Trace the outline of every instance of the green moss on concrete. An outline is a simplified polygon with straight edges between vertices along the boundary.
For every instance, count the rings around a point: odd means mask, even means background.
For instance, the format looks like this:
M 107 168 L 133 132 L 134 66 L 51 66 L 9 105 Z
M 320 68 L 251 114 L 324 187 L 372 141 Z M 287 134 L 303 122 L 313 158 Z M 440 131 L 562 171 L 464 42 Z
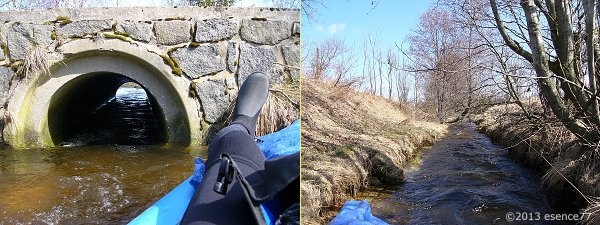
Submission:
M 181 76 L 182 75 L 182 71 L 177 65 L 174 59 L 167 55 L 162 55 L 161 53 L 160 57 L 163 59 L 164 63 L 170 66 L 172 70 L 172 73 L 176 75 Z
M 115 34 L 118 35 L 124 36 L 126 37 L 130 37 L 130 34 L 127 33 L 123 31 L 120 31 L 115 28 L 114 31 Z
M 9 54 L 9 50 L 6 44 L 2 43 L 1 45 L 0 43 L 0 48 L 1 48 L 6 58 L 8 58 Z
M 10 66 L 12 68 L 13 72 L 17 72 L 22 64 L 23 64 L 23 61 L 17 61 L 13 62 Z
M 175 47 L 171 48 L 167 50 L 167 54 L 169 55 L 173 52 L 180 48 L 181 47 Z
M 126 42 L 131 42 L 131 40 L 130 40 L 125 36 L 117 34 L 105 33 L 103 33 L 103 35 L 105 38 L 116 39 Z
M 164 21 L 168 21 L 179 20 L 187 20 L 187 18 L 180 16 L 176 17 L 165 18 Z
M 51 36 L 50 36 L 52 40 L 56 40 L 58 38 L 56 30 L 52 30 L 51 32 Z
M 187 46 L 190 47 L 195 48 L 201 45 L 200 43 L 196 42 L 192 42 Z
M 68 24 L 72 22 L 74 22 L 69 18 L 71 17 L 63 16 L 59 16 L 56 18 L 56 22 L 57 22 L 61 25 L 63 26 Z

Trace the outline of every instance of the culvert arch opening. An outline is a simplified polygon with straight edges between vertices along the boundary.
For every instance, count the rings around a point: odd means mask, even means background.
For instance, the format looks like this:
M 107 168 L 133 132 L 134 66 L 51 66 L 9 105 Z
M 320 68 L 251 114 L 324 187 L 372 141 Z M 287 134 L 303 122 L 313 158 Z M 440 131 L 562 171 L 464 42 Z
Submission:
M 162 116 L 162 122 L 166 131 L 166 143 L 181 144 L 201 144 L 203 140 L 199 103 L 189 93 L 190 81 L 184 78 L 172 75 L 171 70 L 163 61 L 161 57 L 145 48 L 118 41 L 110 41 L 96 42 L 80 40 L 65 44 L 61 48 L 65 58 L 51 65 L 49 74 L 35 74 L 20 82 L 15 88 L 13 97 L 7 108 L 7 114 L 11 119 L 4 129 L 4 138 L 10 145 L 18 148 L 49 147 L 60 145 L 69 135 L 70 130 L 68 125 L 57 123 L 58 121 L 75 120 L 72 112 L 68 112 L 64 109 L 90 112 L 102 101 L 106 102 L 116 95 L 117 91 L 121 85 L 131 80 L 143 87 L 153 110 L 158 110 Z M 75 99 L 83 97 L 79 95 L 85 96 L 89 95 L 88 102 Z M 68 102 L 77 102 L 80 107 L 70 107 Z M 97 101 L 89 101 L 90 97 Z M 93 89 L 101 86 L 105 88 Z
M 57 91 L 51 100 L 48 115 L 48 122 L 50 135 L 54 143 L 63 146 L 109 144 L 138 145 L 159 144 L 167 142 L 167 133 L 164 114 L 155 98 L 142 86 L 134 80 L 123 75 L 109 72 L 96 72 L 82 75 L 68 82 Z

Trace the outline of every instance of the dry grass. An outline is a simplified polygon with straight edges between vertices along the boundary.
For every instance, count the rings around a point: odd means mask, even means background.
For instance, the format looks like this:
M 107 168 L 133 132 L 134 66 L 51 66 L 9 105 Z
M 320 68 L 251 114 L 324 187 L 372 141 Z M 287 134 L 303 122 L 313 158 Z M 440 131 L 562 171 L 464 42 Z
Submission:
M 44 49 L 38 46 L 35 46 L 29 50 L 24 59 L 22 64 L 19 67 L 16 73 L 20 78 L 30 77 L 39 73 L 50 74 L 49 68 L 49 64 L 48 60 L 49 56 L 48 52 Z
M 588 213 L 590 216 L 586 218 L 587 219 L 582 222 L 585 224 L 591 224 L 589 225 L 596 224 L 600 224 L 600 199 L 596 198 L 584 211 L 584 213 Z
M 414 157 L 415 152 L 419 147 L 430 144 L 445 133 L 445 126 L 437 124 L 409 121 L 398 104 L 380 97 L 359 93 L 350 88 L 335 87 L 331 84 L 316 80 L 304 79 L 302 85 L 302 182 L 301 186 L 302 216 L 304 224 L 319 224 L 328 221 L 345 201 L 357 195 L 360 190 L 370 185 L 387 184 L 395 184 L 403 180 L 403 166 Z
M 298 117 L 300 109 L 299 108 L 299 97 L 300 91 L 298 85 L 280 85 L 271 89 L 267 100 L 264 105 L 258 118 L 256 134 L 258 137 L 267 134 L 272 133 L 289 125 L 295 121 Z
M 298 84 L 280 84 L 271 88 L 267 99 L 261 110 L 257 121 L 256 134 L 258 137 L 266 134 L 272 133 L 286 127 L 298 119 L 299 113 L 300 92 Z M 224 119 L 222 127 L 232 122 L 235 105 L 235 100 L 229 106 L 226 112 L 227 117 Z
M 546 172 L 542 179 L 543 183 L 551 192 L 560 194 L 565 191 L 574 190 L 578 193 L 580 199 L 572 199 L 573 203 L 578 200 L 589 203 L 583 211 L 596 213 L 585 223 L 596 224 L 600 219 L 598 201 L 594 201 L 587 196 L 600 196 L 600 173 L 600 160 L 593 157 L 590 148 L 580 144 L 576 137 L 569 132 L 556 118 L 546 117 L 532 121 L 525 118 L 516 105 L 493 106 L 482 114 L 474 117 L 483 131 L 501 144 L 509 149 L 510 153 L 525 164 Z M 532 112 L 542 116 L 541 108 L 534 106 Z

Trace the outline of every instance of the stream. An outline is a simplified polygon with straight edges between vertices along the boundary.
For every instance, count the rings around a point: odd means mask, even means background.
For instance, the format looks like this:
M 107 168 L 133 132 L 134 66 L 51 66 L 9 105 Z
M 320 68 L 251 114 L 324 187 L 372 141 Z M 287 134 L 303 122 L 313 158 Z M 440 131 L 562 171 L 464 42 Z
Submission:
M 486 136 L 476 131 L 476 125 L 469 123 L 461 123 L 450 126 L 448 135 L 428 149 L 423 150 L 419 165 L 416 165 L 406 173 L 406 181 L 400 187 L 366 191 L 359 198 L 367 199 L 373 206 L 373 213 L 387 222 L 397 224 L 563 224 L 576 223 L 571 221 L 545 221 L 543 216 L 560 213 L 551 209 L 539 176 L 532 170 L 523 167 L 509 157 L 508 151 L 495 144 Z M 515 216 L 512 221 L 508 221 L 507 216 L 510 212 Z
M 90 119 L 81 123 L 79 132 L 62 147 L 39 149 L 16 149 L 6 146 L 0 146 L 0 224 L 124 224 L 131 220 L 193 173 L 193 158 L 199 155 L 206 157 L 206 147 L 197 147 L 181 146 L 161 143 L 160 136 L 156 131 L 157 123 L 144 90 L 137 88 L 120 88 L 115 98 L 89 115 Z

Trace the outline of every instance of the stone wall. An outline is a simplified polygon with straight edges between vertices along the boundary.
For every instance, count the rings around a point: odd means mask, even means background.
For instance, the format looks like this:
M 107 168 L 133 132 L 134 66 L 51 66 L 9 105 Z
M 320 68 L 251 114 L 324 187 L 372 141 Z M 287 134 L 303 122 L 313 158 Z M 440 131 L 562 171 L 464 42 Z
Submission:
M 52 70 L 63 62 L 85 51 L 77 51 L 78 46 L 98 46 L 98 54 L 103 54 L 102 50 L 119 51 L 120 46 L 124 43 L 132 48 L 146 50 L 148 54 L 162 57 L 162 65 L 153 65 L 164 71 L 181 93 L 182 98 L 190 98 L 197 102 L 196 108 L 187 112 L 199 111 L 194 116 L 200 117 L 201 124 L 191 125 L 191 129 L 204 128 L 220 121 L 227 109 L 234 100 L 239 86 L 251 72 L 262 71 L 266 73 L 273 84 L 298 81 L 300 61 L 300 14 L 298 10 L 293 10 L 258 8 L 212 8 L 184 7 L 172 8 L 159 7 L 155 8 L 103 8 L 81 9 L 56 9 L 40 11 L 6 12 L 0 13 L 0 64 L 0 103 L 4 103 L 1 109 L 10 111 L 10 105 L 20 103 L 12 100 L 16 95 L 27 95 L 40 79 L 44 79 L 43 72 L 32 70 L 23 70 L 33 74 L 22 74 L 15 76 L 19 68 L 29 64 L 25 61 L 40 55 L 46 58 L 50 69 L 49 75 L 52 80 Z M 19 83 L 25 87 L 21 93 L 14 86 Z M 20 115 L 19 106 L 14 106 L 12 111 Z M 86 48 L 85 52 L 90 52 L 95 49 Z M 142 57 L 142 61 L 153 62 Z M 112 45 L 117 41 L 122 43 L 118 45 Z M 16 131 L 4 131 L 4 134 Z

